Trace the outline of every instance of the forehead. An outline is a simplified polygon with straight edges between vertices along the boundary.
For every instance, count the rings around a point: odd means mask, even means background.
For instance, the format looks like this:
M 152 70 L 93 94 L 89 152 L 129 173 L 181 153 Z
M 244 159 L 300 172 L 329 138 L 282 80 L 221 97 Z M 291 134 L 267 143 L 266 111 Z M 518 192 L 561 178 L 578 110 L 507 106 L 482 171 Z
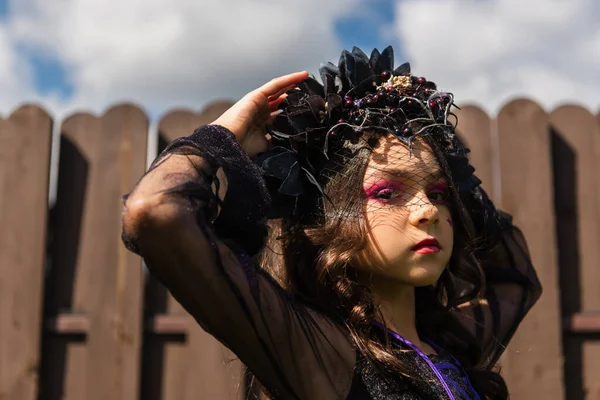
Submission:
M 412 143 L 412 153 L 408 146 L 389 134 L 381 138 L 377 146 L 374 148 L 369 160 L 365 174 L 365 178 L 382 174 L 389 174 L 395 172 L 399 174 L 414 175 L 431 175 L 433 176 L 441 174 L 441 168 L 429 145 L 421 139 L 416 138 Z

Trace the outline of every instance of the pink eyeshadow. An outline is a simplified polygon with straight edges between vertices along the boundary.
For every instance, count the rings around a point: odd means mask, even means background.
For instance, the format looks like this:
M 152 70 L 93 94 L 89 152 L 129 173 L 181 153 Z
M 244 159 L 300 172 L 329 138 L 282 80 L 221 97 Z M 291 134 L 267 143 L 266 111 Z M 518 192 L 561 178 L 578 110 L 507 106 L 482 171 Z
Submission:
M 449 187 L 447 183 L 443 182 L 437 182 L 431 185 L 430 185 L 428 189 L 431 190 L 448 190 Z
M 401 189 L 403 185 L 399 182 L 387 180 L 381 180 L 372 184 L 364 186 L 363 190 L 367 198 L 375 198 L 379 192 L 385 189 Z

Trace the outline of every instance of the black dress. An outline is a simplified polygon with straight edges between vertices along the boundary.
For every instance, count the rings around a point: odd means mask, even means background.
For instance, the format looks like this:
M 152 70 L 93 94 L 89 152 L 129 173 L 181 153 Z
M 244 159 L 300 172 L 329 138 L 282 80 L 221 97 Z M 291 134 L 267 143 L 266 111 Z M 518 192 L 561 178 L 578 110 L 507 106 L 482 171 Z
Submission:
M 243 152 L 232 134 L 220 126 L 199 127 L 190 137 L 177 139 L 163 152 L 185 152 L 200 155 L 208 166 L 198 181 L 178 184 L 170 192 L 189 198 L 198 207 L 197 224 L 203 234 L 193 237 L 198 242 L 190 243 L 184 238 L 168 249 L 168 266 L 144 255 L 148 268 L 168 289 L 205 330 L 233 351 L 267 389 L 274 399 L 473 399 L 478 399 L 459 363 L 442 349 L 429 359 L 443 375 L 443 383 L 426 362 L 414 352 L 404 352 L 419 372 L 418 380 L 399 377 L 391 379 L 378 372 L 354 347 L 344 329 L 326 316 L 295 300 L 264 271 L 256 266 L 251 257 L 261 249 L 264 236 L 264 218 L 269 208 L 269 197 L 259 170 Z M 524 239 L 519 230 L 506 221 L 505 228 L 493 252 L 493 262 L 482 263 L 487 277 L 486 304 L 462 308 L 456 311 L 466 327 L 483 345 L 487 367 L 493 366 L 524 316 L 540 295 L 541 288 L 531 264 Z M 215 172 L 221 166 L 228 180 L 228 188 L 223 204 L 217 204 L 211 186 Z M 139 253 L 134 239 L 123 236 L 124 242 L 129 249 Z M 160 156 L 149 171 L 160 163 Z M 394 345 L 405 347 L 399 340 Z M 215 219 L 219 205 L 222 209 Z

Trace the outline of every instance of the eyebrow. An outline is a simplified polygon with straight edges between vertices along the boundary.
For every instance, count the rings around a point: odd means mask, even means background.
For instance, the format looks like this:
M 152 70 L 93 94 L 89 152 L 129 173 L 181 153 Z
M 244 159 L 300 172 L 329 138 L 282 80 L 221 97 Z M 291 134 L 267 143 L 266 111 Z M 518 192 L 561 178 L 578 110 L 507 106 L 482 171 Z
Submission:
M 440 168 L 432 172 L 428 172 L 424 175 L 422 171 L 417 173 L 418 169 L 408 170 L 404 169 L 386 168 L 381 169 L 377 169 L 370 175 L 396 176 L 412 178 L 417 175 L 424 178 L 432 179 L 442 179 L 440 178 L 448 179 L 447 175 Z

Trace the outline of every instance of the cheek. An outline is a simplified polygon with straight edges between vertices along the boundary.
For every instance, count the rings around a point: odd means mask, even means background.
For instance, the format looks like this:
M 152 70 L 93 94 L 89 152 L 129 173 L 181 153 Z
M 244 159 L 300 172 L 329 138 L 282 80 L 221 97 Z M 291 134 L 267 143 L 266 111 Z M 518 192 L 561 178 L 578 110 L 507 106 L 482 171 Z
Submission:
M 407 213 L 399 208 L 389 208 L 387 209 L 382 209 L 365 213 L 365 219 L 367 223 L 367 229 L 369 232 L 369 245 L 374 252 L 379 254 L 380 257 L 393 258 L 399 252 L 404 251 L 407 246 L 412 243 L 406 234 Z
M 374 231 L 381 229 L 395 229 L 396 231 L 402 229 L 405 225 L 408 219 L 409 214 L 404 207 L 382 206 L 376 201 L 369 200 L 365 209 L 364 216 L 366 222 L 369 229 Z
M 440 217 L 441 223 L 439 235 L 440 233 L 440 240 L 443 240 L 445 245 L 451 248 L 453 244 L 454 238 L 454 228 L 453 226 L 454 222 L 451 214 L 448 208 L 444 207 L 440 209 Z

